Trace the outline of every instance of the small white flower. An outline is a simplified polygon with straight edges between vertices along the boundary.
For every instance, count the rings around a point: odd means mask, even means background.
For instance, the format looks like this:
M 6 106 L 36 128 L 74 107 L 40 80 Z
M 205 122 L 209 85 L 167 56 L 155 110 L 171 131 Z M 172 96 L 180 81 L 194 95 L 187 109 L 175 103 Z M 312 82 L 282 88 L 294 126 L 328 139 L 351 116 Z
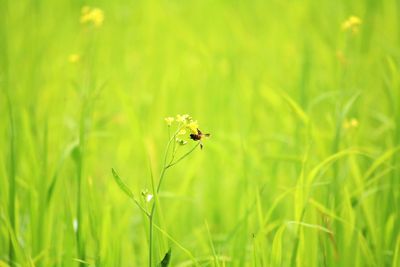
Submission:
M 147 202 L 149 202 L 153 199 L 153 195 L 151 194 L 147 194 L 146 199 Z
M 142 194 L 142 196 L 146 202 L 150 202 L 153 198 L 153 195 L 149 193 L 148 189 L 144 189 L 146 190 L 143 190 L 141 194 Z

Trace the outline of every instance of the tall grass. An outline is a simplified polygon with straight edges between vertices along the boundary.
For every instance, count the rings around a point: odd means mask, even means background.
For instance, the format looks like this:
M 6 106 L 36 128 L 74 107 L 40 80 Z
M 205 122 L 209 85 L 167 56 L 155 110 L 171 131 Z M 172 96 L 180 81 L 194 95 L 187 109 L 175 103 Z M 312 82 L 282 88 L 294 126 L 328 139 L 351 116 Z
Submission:
M 171 266 L 384 266 L 400 266 L 399 170 L 400 165 L 400 26 L 398 20 L 400 9 L 399 1 L 274 1 L 96 1 L 0 1 L 0 266 L 143 266 L 160 263 L 171 247 Z M 160 190 L 152 190 L 151 174 L 163 173 L 166 130 L 164 119 L 167 115 L 189 113 L 200 122 L 201 129 L 212 134 L 203 147 L 169 170 Z M 141 209 L 134 208 L 113 179 L 110 168 L 116 169 L 133 196 L 140 197 L 143 190 L 156 191 L 153 227 Z M 82 8 L 86 5 L 100 8 L 104 13 L 104 20 L 101 26 L 80 23 Z M 343 29 L 342 23 L 352 16 L 358 16 L 362 21 L 357 30 Z M 146 210 L 152 210 L 151 202 L 143 204 Z

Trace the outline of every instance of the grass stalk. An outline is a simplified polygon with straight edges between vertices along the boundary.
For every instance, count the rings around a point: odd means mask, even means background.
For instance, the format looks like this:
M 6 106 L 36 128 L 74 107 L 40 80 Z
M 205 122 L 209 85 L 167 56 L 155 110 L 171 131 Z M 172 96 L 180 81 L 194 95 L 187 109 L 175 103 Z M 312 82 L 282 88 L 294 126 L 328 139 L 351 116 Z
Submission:
M 13 111 L 11 98 L 8 90 L 6 90 L 7 103 L 9 116 L 9 216 L 11 229 L 16 235 L 16 211 L 15 207 L 16 197 L 16 163 L 15 130 L 15 124 L 14 115 Z M 14 266 L 15 257 L 15 253 L 13 244 L 11 236 L 9 238 L 9 259 L 11 266 Z
M 153 231 L 154 225 L 154 218 L 158 201 L 158 197 L 161 187 L 163 181 L 167 170 L 181 161 L 194 151 L 200 144 L 198 141 L 195 146 L 194 146 L 187 152 L 175 161 L 173 161 L 175 157 L 176 152 L 175 147 L 175 139 L 179 130 L 169 139 L 167 146 L 163 162 L 165 162 L 159 177 L 158 183 L 155 190 L 153 177 L 151 173 L 151 178 L 152 188 L 155 199 L 152 204 L 150 214 L 148 215 L 149 221 L 149 267 L 153 267 L 152 263 L 154 236 Z M 170 160 L 168 162 L 168 156 L 170 152 L 171 143 L 173 145 L 172 152 Z
M 79 137 L 79 143 L 77 148 L 76 163 L 77 190 L 76 193 L 76 218 L 77 222 L 76 237 L 78 257 L 80 260 L 85 261 L 85 247 L 83 238 L 82 233 L 83 226 L 82 207 L 82 191 L 83 183 L 84 161 L 85 153 L 86 131 L 87 107 L 88 103 L 86 97 L 83 100 L 80 120 Z M 84 263 L 80 262 L 80 266 L 84 267 Z

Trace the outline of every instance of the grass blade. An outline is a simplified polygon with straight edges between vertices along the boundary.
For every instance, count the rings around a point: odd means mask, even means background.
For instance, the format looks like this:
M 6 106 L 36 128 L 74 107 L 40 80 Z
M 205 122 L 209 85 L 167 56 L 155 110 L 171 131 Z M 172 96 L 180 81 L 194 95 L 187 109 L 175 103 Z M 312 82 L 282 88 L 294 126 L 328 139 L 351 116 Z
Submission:
M 121 190 L 129 197 L 132 199 L 134 199 L 134 195 L 132 191 L 129 188 L 122 180 L 120 177 L 112 167 L 112 172 L 114 179 L 118 185 Z
M 163 267 L 168 267 L 170 262 L 171 256 L 171 249 L 170 247 L 167 253 L 166 253 L 164 257 L 160 263 L 160 266 Z

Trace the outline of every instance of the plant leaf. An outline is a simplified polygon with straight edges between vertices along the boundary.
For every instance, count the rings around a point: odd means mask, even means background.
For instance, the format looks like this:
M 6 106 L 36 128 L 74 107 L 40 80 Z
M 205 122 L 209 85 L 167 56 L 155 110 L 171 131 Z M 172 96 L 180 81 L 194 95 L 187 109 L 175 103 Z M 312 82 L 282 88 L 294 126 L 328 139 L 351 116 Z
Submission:
M 309 123 L 309 118 L 306 113 L 299 104 L 288 95 L 286 93 L 282 92 L 281 95 L 283 98 L 288 104 L 296 116 L 306 125 Z
M 134 195 L 127 185 L 125 184 L 113 168 L 112 169 L 112 173 L 115 180 L 118 185 L 122 191 L 124 191 L 130 198 L 134 199 Z
M 168 267 L 170 262 L 171 256 L 171 249 L 170 247 L 167 253 L 166 253 L 164 257 L 160 263 L 160 267 Z

